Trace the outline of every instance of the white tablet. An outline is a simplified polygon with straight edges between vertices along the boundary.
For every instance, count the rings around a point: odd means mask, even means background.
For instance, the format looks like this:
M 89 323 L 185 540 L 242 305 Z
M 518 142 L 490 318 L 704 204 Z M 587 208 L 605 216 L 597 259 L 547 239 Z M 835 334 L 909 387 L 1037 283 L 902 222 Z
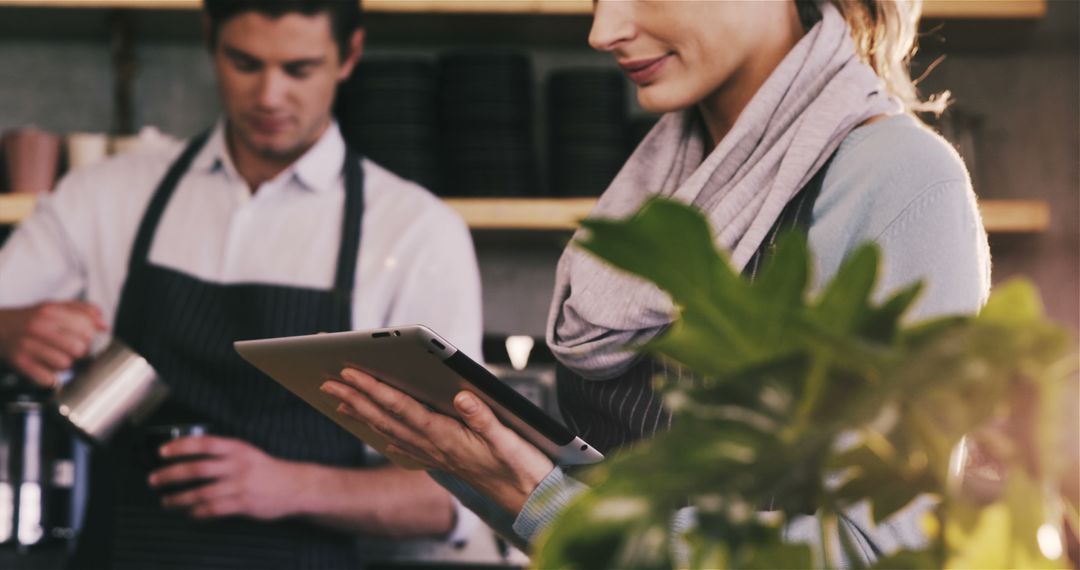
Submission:
M 340 379 L 340 371 L 347 367 L 358 369 L 406 393 L 428 406 L 452 417 L 458 417 L 451 402 L 460 390 L 469 390 L 485 401 L 502 422 L 543 451 L 558 465 L 574 465 L 594 463 L 603 459 L 603 455 L 549 415 L 430 329 L 420 324 L 383 329 L 242 341 L 233 344 L 243 358 L 366 443 L 380 451 L 385 449 L 386 440 L 360 422 L 336 412 L 338 400 L 320 391 L 320 387 L 327 378 Z

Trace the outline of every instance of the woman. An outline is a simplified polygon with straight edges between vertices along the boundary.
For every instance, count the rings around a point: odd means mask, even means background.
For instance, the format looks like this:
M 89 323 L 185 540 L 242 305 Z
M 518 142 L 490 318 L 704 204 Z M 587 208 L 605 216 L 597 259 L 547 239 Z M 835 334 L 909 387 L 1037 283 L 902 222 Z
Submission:
M 729 252 L 733 263 L 752 278 L 779 228 L 805 225 L 821 284 L 835 272 L 844 256 L 865 241 L 876 240 L 883 252 L 881 296 L 920 278 L 928 283 L 915 315 L 976 312 L 988 295 L 990 258 L 967 172 L 951 148 L 909 113 L 943 105 L 918 101 L 907 68 L 920 8 L 918 3 L 866 0 L 763 2 L 598 1 L 589 44 L 612 54 L 638 87 L 638 100 L 645 110 L 665 113 L 600 199 L 593 217 L 626 217 L 653 194 L 671 196 L 699 207 L 711 221 L 719 246 Z M 559 264 L 546 340 L 559 360 L 558 385 L 563 414 L 573 429 L 606 453 L 667 428 L 670 420 L 648 381 L 663 366 L 624 349 L 658 335 L 672 320 L 671 302 L 656 289 L 618 273 L 580 251 L 568 247 Z M 323 389 L 342 400 L 342 412 L 366 422 L 393 442 L 387 454 L 430 466 L 436 477 L 500 530 L 528 544 L 582 488 L 539 451 L 497 421 L 484 403 L 465 391 L 454 400 L 460 419 L 433 413 L 403 394 L 355 370 L 345 370 L 343 383 L 328 382 Z M 874 534 L 870 550 L 919 541 L 918 533 L 901 524 Z

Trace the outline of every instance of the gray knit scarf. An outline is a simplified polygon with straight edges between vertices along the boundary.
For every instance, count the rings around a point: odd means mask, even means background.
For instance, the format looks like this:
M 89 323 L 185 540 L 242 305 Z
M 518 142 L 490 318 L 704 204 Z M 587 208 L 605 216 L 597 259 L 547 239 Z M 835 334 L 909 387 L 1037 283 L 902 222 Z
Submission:
M 631 215 L 652 195 L 666 196 L 699 207 L 710 220 L 719 249 L 727 251 L 736 270 L 744 268 L 789 200 L 806 184 L 851 131 L 874 115 L 902 113 L 902 104 L 889 94 L 875 72 L 858 58 L 844 18 L 829 2 L 821 4 L 822 18 L 792 49 L 746 106 L 731 129 L 714 150 L 706 154 L 708 139 L 693 108 L 666 114 L 649 133 L 600 198 L 590 218 L 622 218 Z M 653 285 L 611 268 L 578 248 L 568 247 L 559 261 L 546 338 L 557 359 L 573 371 L 589 379 L 609 379 L 622 373 L 636 361 L 632 348 L 653 338 L 673 321 L 674 309 L 670 299 Z

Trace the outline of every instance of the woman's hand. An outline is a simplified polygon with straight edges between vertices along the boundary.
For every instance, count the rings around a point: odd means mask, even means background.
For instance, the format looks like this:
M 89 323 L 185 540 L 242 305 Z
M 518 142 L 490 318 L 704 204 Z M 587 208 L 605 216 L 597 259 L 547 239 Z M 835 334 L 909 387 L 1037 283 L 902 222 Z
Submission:
M 337 411 L 363 422 L 390 442 L 384 453 L 392 460 L 411 460 L 432 469 L 446 471 L 465 481 L 512 513 L 518 513 L 541 480 L 548 475 L 554 465 L 542 452 L 499 421 L 488 406 L 470 392 L 462 391 L 454 398 L 454 406 L 461 420 L 434 412 L 402 392 L 358 370 L 346 369 L 341 372 L 342 382 L 330 380 L 323 384 L 321 390 L 343 401 Z

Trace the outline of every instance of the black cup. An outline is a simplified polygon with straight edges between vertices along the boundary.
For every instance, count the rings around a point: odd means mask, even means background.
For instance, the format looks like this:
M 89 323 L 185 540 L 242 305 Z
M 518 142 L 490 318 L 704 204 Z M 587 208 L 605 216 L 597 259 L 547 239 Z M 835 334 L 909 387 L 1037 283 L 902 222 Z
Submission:
M 141 460 L 149 473 L 182 462 L 206 459 L 212 457 L 207 455 L 192 455 L 167 458 L 162 458 L 160 454 L 160 447 L 172 441 L 187 437 L 208 435 L 212 433 L 210 424 L 204 423 L 192 423 L 188 424 L 170 424 L 150 426 L 143 428 L 143 436 L 141 440 Z M 212 481 L 212 479 L 201 479 L 177 485 L 172 485 L 154 488 L 159 495 L 166 495 L 197 488 Z

